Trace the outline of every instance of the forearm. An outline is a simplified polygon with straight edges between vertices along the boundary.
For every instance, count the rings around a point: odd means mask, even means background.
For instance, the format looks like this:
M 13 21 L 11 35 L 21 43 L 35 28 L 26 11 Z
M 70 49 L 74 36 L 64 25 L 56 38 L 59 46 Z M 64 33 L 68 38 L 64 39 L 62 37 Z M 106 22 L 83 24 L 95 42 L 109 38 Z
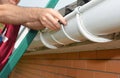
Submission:
M 38 9 L 36 8 L 31 8 L 21 7 L 13 5 L 6 4 L 4 5 L 0 5 L 0 22 L 4 23 L 15 24 L 22 24 L 28 22 L 36 21 L 37 19 L 36 15 L 35 17 L 36 11 L 33 11 Z

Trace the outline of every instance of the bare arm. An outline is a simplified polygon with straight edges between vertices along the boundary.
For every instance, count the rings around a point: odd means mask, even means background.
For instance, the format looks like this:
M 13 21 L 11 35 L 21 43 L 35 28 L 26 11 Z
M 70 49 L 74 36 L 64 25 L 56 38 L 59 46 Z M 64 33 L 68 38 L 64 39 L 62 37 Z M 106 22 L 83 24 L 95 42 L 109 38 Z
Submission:
M 18 25 L 16 24 L 22 24 L 30 28 L 38 30 L 44 27 L 46 27 L 53 30 L 61 28 L 60 27 L 60 26 L 58 22 L 59 19 L 63 24 L 67 24 L 66 23 L 65 19 L 60 15 L 62 14 L 58 14 L 60 13 L 52 9 L 44 8 L 33 8 L 21 7 L 13 5 L 7 4 L 4 5 L 0 5 L 0 22 L 5 23 L 14 24 Z
M 23 7 L 19 7 L 14 5 L 6 4 L 2 4 L 4 5 L 0 5 L 0 22 L 4 23 L 15 24 L 20 24 L 24 23 L 28 21 L 30 21 L 31 18 L 32 20 L 32 16 L 26 15 L 28 14 L 23 12 L 25 11 L 21 8 Z

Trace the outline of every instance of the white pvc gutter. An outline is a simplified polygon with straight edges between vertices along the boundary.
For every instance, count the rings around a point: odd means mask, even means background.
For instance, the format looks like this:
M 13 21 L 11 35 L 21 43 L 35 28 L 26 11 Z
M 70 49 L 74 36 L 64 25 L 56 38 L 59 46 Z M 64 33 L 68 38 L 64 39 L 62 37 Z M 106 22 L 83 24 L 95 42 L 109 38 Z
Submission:
M 67 22 L 67 26 L 62 26 L 61 24 L 61 30 L 57 31 L 55 31 L 45 30 L 40 33 L 40 37 L 41 41 L 46 47 L 50 48 L 55 49 L 62 45 L 65 45 L 76 42 L 82 42 L 86 40 L 89 40 L 95 42 L 108 42 L 112 40 L 105 38 L 99 36 L 104 35 L 105 35 L 120 31 L 120 8 L 119 10 L 120 4 L 120 0 L 93 0 L 88 3 L 82 6 L 77 7 L 74 11 L 66 16 L 65 17 L 68 23 Z

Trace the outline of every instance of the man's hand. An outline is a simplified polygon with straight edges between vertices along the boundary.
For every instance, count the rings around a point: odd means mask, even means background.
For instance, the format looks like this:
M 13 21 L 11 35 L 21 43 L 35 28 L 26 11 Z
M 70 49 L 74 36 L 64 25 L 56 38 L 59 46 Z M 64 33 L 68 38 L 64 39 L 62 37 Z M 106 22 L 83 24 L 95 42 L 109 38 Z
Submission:
M 66 23 L 65 19 L 63 17 L 58 11 L 49 8 L 40 8 L 40 11 L 38 11 L 38 18 L 42 25 L 45 27 L 46 27 L 52 30 L 60 29 L 61 26 L 60 25 L 59 23 L 60 22 L 65 25 Z M 59 22 L 58 21 L 59 21 Z
M 31 16 L 33 17 L 34 18 L 29 21 L 23 24 L 24 25 L 32 29 L 39 30 L 44 28 L 48 28 L 52 30 L 55 30 L 60 29 L 61 25 L 60 27 L 59 21 L 60 22 L 65 25 L 66 23 L 65 19 L 63 17 L 59 12 L 49 8 L 32 8 L 31 7 L 31 11 L 32 11 L 32 9 L 34 10 L 33 11 L 34 12 L 29 12 L 32 14 L 35 14 Z M 30 16 L 32 15 L 30 15 L 28 15 Z

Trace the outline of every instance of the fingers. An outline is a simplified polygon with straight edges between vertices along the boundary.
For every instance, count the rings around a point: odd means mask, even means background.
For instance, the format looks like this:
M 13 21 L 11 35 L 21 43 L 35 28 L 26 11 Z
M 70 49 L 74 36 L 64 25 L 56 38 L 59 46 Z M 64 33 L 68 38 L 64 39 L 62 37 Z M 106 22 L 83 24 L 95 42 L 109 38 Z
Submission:
M 51 18 L 54 18 L 52 17 L 50 18 L 48 17 L 44 18 L 42 18 L 41 21 L 42 24 L 46 27 L 52 30 L 57 30 L 57 27 L 53 24 L 55 23 L 51 22 Z
M 49 21 L 53 24 L 53 28 L 56 30 L 61 28 L 59 21 L 58 23 L 59 20 L 51 15 L 49 13 L 47 17 L 48 21 Z
M 53 13 L 52 11 L 53 16 L 58 19 L 59 19 L 59 23 L 66 25 L 67 23 L 65 19 L 58 11 L 54 11 Z
M 66 25 L 66 20 L 64 18 L 59 12 L 52 9 L 45 9 L 43 13 L 42 11 L 42 14 L 40 20 L 43 25 L 48 28 L 52 30 L 56 30 L 61 28 L 60 24 L 62 24 Z M 45 10 L 46 10 L 46 11 L 45 12 Z

